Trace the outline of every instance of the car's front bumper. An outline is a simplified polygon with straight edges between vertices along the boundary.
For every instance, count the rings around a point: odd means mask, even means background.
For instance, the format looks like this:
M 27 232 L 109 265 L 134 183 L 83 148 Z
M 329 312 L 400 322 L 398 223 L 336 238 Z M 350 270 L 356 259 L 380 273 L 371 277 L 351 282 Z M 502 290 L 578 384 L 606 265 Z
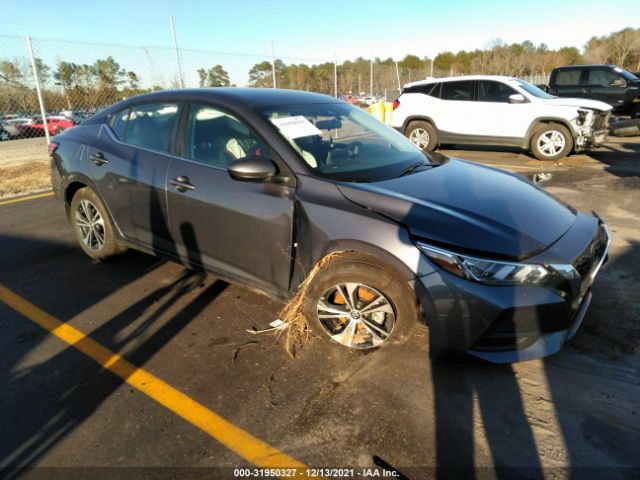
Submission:
M 429 328 L 430 353 L 436 356 L 449 353 L 464 353 L 496 363 L 513 362 L 548 356 L 561 350 L 565 342 L 576 333 L 585 315 L 591 300 L 591 287 L 596 275 L 607 257 L 610 239 L 606 226 L 600 224 L 604 234 L 595 236 L 584 251 L 573 260 L 581 270 L 581 278 L 562 288 L 550 288 L 532 285 L 510 286 L 499 286 L 483 284 L 463 279 L 439 269 L 416 280 L 414 287 L 424 311 Z M 584 265 L 585 254 L 589 254 L 589 265 Z

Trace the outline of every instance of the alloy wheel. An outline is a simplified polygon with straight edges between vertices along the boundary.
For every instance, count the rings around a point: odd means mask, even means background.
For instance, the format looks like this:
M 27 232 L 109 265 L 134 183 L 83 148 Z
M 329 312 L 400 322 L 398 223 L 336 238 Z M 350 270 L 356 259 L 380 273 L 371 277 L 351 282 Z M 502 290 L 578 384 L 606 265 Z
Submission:
M 549 130 L 541 134 L 537 141 L 538 150 L 545 156 L 549 157 L 553 157 L 559 154 L 564 150 L 566 143 L 565 137 L 559 130 Z
M 409 135 L 409 139 L 419 148 L 423 150 L 427 148 L 429 144 L 430 140 L 430 135 L 425 129 L 421 128 L 414 128 Z
M 317 314 L 320 323 L 325 332 L 335 341 L 347 347 L 355 349 L 364 349 L 376 347 L 388 340 L 396 323 L 396 316 L 394 308 L 391 302 L 384 294 L 372 287 L 361 283 L 350 282 L 335 285 L 326 290 L 319 300 L 317 306 Z
M 79 231 L 81 240 L 86 246 L 92 250 L 98 251 L 104 246 L 105 240 L 105 227 L 104 220 L 99 211 L 93 203 L 88 200 L 84 199 L 78 203 L 75 214 L 75 219 L 76 227 Z

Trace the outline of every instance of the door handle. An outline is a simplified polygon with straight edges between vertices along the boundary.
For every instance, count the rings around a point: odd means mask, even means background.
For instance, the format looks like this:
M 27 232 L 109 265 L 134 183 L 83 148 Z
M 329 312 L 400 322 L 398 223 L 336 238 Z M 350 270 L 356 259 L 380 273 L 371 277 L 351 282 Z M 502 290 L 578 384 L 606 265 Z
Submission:
M 582 90 L 582 93 L 590 93 L 588 94 L 592 93 L 592 89 L 586 89 L 586 88 Z
M 195 190 L 195 186 L 189 182 L 189 178 L 185 176 L 179 176 L 176 178 L 171 180 L 170 183 L 173 186 L 180 192 L 184 192 L 188 190 Z
M 97 153 L 91 155 L 90 157 L 94 164 L 98 166 L 108 163 L 108 160 L 103 156 L 105 155 L 101 152 L 95 152 Z

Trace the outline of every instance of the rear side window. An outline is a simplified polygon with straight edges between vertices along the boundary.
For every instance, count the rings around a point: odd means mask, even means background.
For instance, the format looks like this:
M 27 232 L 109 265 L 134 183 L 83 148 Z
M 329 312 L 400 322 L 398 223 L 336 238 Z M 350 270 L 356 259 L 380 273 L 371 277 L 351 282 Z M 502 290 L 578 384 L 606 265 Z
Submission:
M 512 88 L 500 82 L 492 81 L 478 81 L 478 101 L 485 102 L 489 102 L 508 103 L 511 95 L 519 93 Z
M 472 101 L 473 81 L 453 81 L 451 82 L 442 82 L 442 88 L 441 97 L 443 100 Z
M 558 71 L 556 75 L 555 82 L 558 85 L 579 85 L 580 78 L 582 70 L 580 69 L 573 69 L 569 70 L 564 70 Z
M 161 152 L 168 152 L 169 145 L 174 124 L 177 114 L 178 108 L 177 104 L 167 103 L 161 104 L 147 104 L 132 107 L 128 118 L 125 141 L 128 144 Z
M 440 92 L 439 83 L 431 83 L 429 84 L 421 85 L 417 85 L 406 87 L 403 91 L 403 93 L 419 93 L 431 96 L 438 97 Z
M 126 109 L 113 115 L 110 120 L 109 124 L 115 135 L 118 139 L 124 141 L 126 133 L 127 123 L 129 116 L 130 110 Z

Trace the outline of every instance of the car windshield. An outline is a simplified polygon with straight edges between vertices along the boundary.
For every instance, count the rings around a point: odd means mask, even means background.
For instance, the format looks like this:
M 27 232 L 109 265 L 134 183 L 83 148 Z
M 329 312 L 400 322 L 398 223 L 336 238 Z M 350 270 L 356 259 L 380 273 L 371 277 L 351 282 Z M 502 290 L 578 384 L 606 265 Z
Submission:
M 311 104 L 270 107 L 260 112 L 272 123 L 299 154 L 311 171 L 320 176 L 343 181 L 366 182 L 380 181 L 396 177 L 412 166 L 420 162 L 428 163 L 427 157 L 404 136 L 357 108 L 347 104 L 338 103 L 334 104 Z
M 635 75 L 621 68 L 617 67 L 614 70 L 618 73 L 624 78 L 629 81 L 636 81 L 639 79 Z
M 521 80 L 515 80 L 514 83 L 528 93 L 538 98 L 545 99 L 552 99 L 556 97 L 545 92 L 539 88 L 525 81 Z

